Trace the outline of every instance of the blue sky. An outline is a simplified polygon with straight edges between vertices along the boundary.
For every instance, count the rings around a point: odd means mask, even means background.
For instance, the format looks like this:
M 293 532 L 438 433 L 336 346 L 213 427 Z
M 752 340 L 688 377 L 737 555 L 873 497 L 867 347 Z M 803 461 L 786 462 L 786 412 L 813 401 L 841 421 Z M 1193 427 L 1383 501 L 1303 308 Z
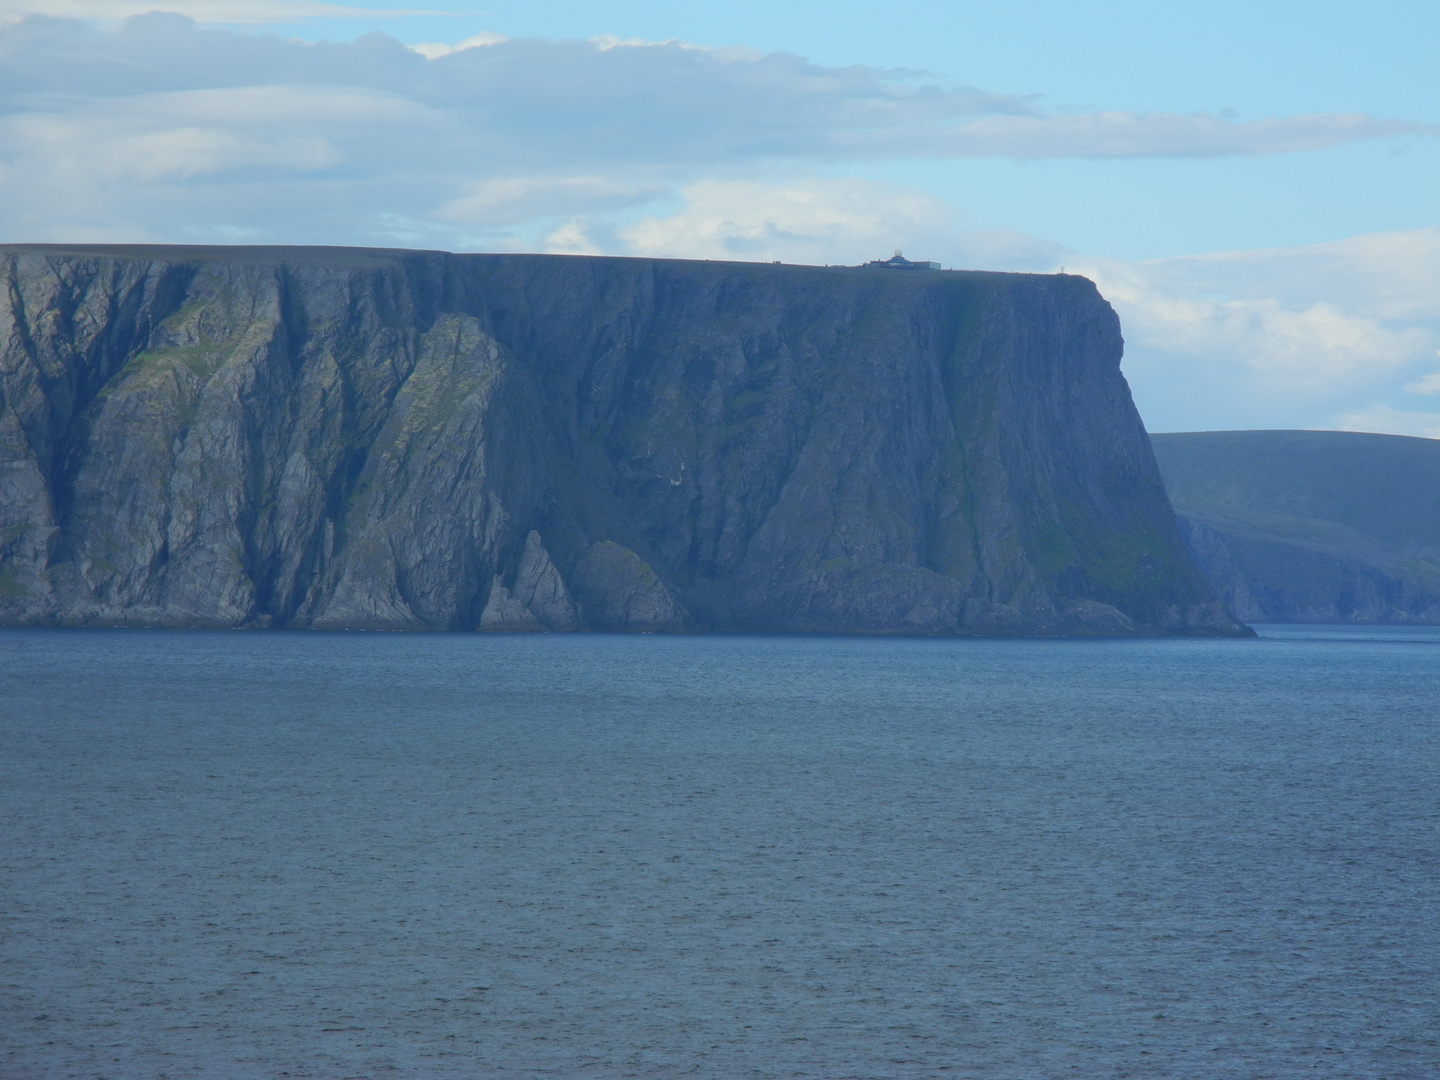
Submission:
M 1440 4 L 1428 2 L 1144 4 L 857 2 L 690 5 L 606 2 L 439 4 L 335 5 L 305 0 L 173 0 L 168 18 L 127 0 L 0 0 L 0 239 L 303 242 L 843 262 L 904 250 L 952 266 L 1087 273 L 1119 309 L 1127 336 L 1126 373 L 1151 430 L 1241 427 L 1344 427 L 1440 437 Z

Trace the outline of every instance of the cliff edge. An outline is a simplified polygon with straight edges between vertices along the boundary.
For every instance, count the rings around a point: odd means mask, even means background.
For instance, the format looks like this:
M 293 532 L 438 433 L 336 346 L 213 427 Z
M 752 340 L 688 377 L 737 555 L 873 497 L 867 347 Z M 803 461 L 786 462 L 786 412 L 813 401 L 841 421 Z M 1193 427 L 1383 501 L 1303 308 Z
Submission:
M 1243 633 L 1188 557 L 1120 367 L 1119 321 L 1089 281 L 1077 277 L 829 268 L 592 257 L 287 248 L 7 246 L 0 260 L 0 622 L 11 624 L 229 626 L 518 630 L 716 630 L 1032 634 Z

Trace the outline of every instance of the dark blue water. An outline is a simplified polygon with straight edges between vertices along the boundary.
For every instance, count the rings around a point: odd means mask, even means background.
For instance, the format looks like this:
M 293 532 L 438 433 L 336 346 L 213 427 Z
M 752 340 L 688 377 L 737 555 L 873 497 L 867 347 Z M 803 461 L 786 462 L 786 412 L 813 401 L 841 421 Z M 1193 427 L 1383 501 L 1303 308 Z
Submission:
M 2 631 L 0 648 L 0 1077 L 110 1078 L 1123 1077 L 1440 1077 L 1440 633 L 1275 628 L 1261 641 L 974 641 L 780 638 Z

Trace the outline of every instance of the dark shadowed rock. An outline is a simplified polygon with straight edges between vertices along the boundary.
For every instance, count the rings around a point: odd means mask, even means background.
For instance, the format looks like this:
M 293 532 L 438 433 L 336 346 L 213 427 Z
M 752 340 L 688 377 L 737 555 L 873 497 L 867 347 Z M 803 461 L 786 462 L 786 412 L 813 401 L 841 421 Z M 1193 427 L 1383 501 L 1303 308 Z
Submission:
M 1188 544 L 1197 563 L 1239 616 L 1254 622 L 1440 623 L 1440 441 L 1387 435 L 1315 431 L 1238 431 L 1162 434 L 1152 436 L 1158 460 Z
M 652 568 L 633 551 L 611 541 L 601 541 L 593 546 L 577 563 L 573 576 L 575 591 L 588 624 L 598 629 L 628 629 L 648 631 L 681 631 L 690 627 L 687 614 Z
M 1242 632 L 1188 558 L 1123 377 L 1118 320 L 1091 283 L 1079 277 L 796 267 L 633 259 L 321 249 L 0 247 L 0 620 L 12 623 L 498 629 L 621 629 L 1093 634 Z

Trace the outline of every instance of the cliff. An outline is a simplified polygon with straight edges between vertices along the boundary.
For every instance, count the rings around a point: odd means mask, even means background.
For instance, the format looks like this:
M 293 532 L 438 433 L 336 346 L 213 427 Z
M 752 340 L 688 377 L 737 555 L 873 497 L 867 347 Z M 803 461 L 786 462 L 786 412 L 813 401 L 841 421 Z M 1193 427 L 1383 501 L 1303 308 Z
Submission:
M 1398 436 L 1326 431 L 1234 431 L 1152 435 L 1160 467 L 1194 559 L 1240 617 L 1255 622 L 1440 624 L 1440 441 Z
M 1084 278 L 526 255 L 477 255 L 348 249 L 89 247 L 0 246 L 0 621 L 12 624 L 238 626 L 523 630 L 741 630 L 954 633 L 1242 633 L 1188 558 L 1119 366 L 1122 342 L 1116 315 Z

